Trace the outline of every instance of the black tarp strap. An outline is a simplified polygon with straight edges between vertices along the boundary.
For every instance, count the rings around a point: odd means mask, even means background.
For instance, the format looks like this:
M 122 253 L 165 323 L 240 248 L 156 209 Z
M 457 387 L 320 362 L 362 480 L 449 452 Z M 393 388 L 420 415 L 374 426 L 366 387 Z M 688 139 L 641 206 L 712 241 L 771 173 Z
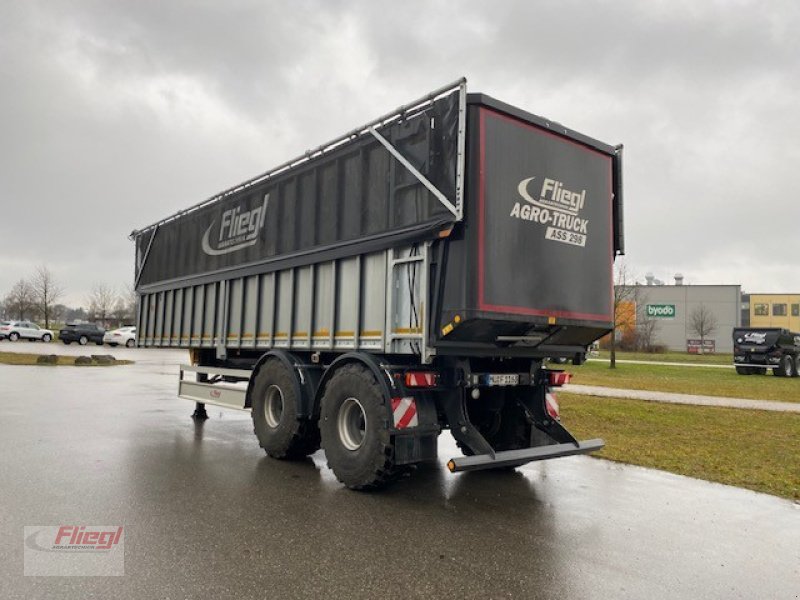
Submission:
M 159 229 L 159 225 L 155 225 L 146 249 L 143 257 L 139 266 L 134 285 L 134 289 L 138 289 L 139 281 L 144 271 L 144 268 L 157 232 Z
M 389 152 L 393 156 L 421 182 L 457 219 L 460 219 L 459 211 L 453 203 L 431 182 L 404 156 L 384 137 L 373 127 L 369 127 L 369 131 Z

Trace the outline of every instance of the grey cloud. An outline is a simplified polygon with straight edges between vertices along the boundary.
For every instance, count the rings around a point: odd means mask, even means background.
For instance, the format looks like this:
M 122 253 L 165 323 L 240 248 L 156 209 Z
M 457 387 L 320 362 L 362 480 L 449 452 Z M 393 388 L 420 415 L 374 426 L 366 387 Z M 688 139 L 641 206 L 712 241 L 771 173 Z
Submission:
M 322 142 L 464 73 L 473 87 L 612 143 L 625 142 L 629 261 L 642 270 L 697 272 L 708 279 L 736 275 L 747 288 L 800 290 L 800 270 L 785 241 L 797 240 L 798 204 L 793 198 L 800 106 L 800 9 L 796 3 L 704 2 L 421 2 L 113 2 L 99 1 L 1 3 L 6 19 L 0 22 L 0 192 L 0 221 L 36 223 L 37 235 L 15 226 L 0 237 L 0 294 L 34 265 L 45 261 L 65 280 L 73 301 L 80 302 L 92 281 L 129 282 L 133 251 L 125 237 L 130 230 L 197 201 Z M 71 234 L 77 222 L 93 233 Z

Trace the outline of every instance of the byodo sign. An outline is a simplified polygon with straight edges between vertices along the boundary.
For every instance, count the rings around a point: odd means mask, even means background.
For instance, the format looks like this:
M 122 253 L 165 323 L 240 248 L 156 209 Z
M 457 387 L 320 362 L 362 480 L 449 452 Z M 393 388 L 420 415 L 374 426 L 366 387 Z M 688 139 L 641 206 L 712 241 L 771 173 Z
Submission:
M 646 304 L 646 316 L 649 318 L 674 318 L 676 314 L 676 308 L 674 304 Z

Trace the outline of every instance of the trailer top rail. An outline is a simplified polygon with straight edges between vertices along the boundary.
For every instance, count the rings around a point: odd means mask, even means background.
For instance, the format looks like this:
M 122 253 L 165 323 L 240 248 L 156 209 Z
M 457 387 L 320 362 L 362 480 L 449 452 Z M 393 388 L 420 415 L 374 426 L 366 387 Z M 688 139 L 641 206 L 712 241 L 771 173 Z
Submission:
M 217 193 L 202 201 L 142 228 L 133 230 L 129 235 L 129 239 L 133 240 L 138 236 L 162 225 L 219 201 L 231 195 L 263 182 L 281 173 L 332 151 L 344 143 L 368 134 L 377 135 L 375 128 L 384 126 L 417 113 L 432 103 L 438 98 L 460 88 L 464 98 L 467 80 L 464 76 L 459 79 L 441 87 L 418 99 L 402 106 L 313 149 L 234 186 Z M 463 174 L 460 174 L 457 190 L 456 206 L 461 203 L 463 191 Z M 462 119 L 459 133 L 463 135 L 464 124 Z M 463 145 L 460 152 L 463 154 Z

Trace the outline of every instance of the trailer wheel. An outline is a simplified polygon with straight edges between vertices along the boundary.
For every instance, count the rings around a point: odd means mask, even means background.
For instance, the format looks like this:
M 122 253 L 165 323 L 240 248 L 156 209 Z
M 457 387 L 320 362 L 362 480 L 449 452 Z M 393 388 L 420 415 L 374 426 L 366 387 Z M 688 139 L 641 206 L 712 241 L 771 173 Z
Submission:
M 259 370 L 254 382 L 252 392 L 252 415 L 254 430 L 260 445 L 270 457 L 281 459 L 293 459 L 304 458 L 319 449 L 319 431 L 314 421 L 298 419 L 298 400 L 296 396 L 294 376 L 279 360 L 269 360 Z
M 778 367 L 773 369 L 773 375 L 781 377 L 792 377 L 794 370 L 794 361 L 792 357 L 788 354 L 782 356 Z
M 339 481 L 351 489 L 363 490 L 377 488 L 394 479 L 398 472 L 394 463 L 394 451 L 389 432 L 389 425 L 392 421 L 392 414 L 383 397 L 381 389 L 370 371 L 360 364 L 347 364 L 335 372 L 327 384 L 322 399 L 319 426 L 322 443 L 330 467 Z
M 470 420 L 489 443 L 495 451 L 515 450 L 530 447 L 531 427 L 524 410 L 518 403 L 513 391 L 500 388 L 484 390 L 480 399 L 471 400 L 467 407 Z M 457 441 L 457 445 L 465 456 L 470 456 L 474 454 L 471 449 Z

